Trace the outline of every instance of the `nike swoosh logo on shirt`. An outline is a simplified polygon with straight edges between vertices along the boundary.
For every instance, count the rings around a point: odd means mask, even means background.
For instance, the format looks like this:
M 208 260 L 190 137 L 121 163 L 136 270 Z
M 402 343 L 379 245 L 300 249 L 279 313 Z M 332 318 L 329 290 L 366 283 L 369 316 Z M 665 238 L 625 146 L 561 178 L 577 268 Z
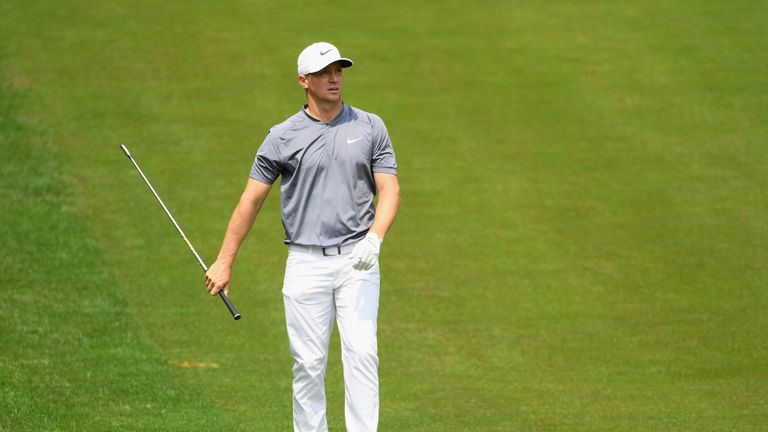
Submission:
M 321 50 L 320 55 L 323 56 L 329 52 L 333 50 L 331 49 L 328 50 L 324 52 L 323 53 Z
M 353 139 L 347 138 L 347 144 L 351 144 L 358 141 L 362 139 L 362 137 L 360 137 Z

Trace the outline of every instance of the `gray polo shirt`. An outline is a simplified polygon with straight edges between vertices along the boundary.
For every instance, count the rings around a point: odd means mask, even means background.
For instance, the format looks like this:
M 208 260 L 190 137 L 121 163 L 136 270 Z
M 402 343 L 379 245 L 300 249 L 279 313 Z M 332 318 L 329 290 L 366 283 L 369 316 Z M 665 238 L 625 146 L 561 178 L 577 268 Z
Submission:
M 383 121 L 376 115 L 345 105 L 339 115 L 330 122 L 322 122 L 309 116 L 303 109 L 282 123 L 272 127 L 258 151 L 250 173 L 251 178 L 270 185 L 281 176 L 282 223 L 285 229 L 285 243 L 326 247 L 346 244 L 365 236 L 373 221 L 375 187 L 373 172 L 397 174 L 397 165 L 392 145 Z

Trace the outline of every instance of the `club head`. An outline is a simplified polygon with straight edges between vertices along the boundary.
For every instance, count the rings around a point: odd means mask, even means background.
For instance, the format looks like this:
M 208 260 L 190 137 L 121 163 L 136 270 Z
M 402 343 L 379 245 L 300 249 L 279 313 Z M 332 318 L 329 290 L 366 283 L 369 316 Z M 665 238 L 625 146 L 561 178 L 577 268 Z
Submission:
M 131 159 L 131 155 L 128 149 L 125 145 L 120 145 L 120 147 L 129 159 L 130 157 Z

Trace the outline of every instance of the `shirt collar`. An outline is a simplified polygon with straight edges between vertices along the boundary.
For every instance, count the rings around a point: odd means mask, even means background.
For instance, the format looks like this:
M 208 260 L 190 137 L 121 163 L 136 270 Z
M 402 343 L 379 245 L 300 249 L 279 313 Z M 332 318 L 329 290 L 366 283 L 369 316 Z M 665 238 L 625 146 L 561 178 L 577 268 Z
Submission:
M 342 109 L 339 113 L 335 118 L 328 122 L 324 122 L 311 116 L 307 111 L 308 105 L 304 104 L 303 108 L 301 110 L 308 119 L 316 123 L 323 124 L 332 125 L 340 122 L 346 115 L 349 108 L 346 104 L 342 103 Z

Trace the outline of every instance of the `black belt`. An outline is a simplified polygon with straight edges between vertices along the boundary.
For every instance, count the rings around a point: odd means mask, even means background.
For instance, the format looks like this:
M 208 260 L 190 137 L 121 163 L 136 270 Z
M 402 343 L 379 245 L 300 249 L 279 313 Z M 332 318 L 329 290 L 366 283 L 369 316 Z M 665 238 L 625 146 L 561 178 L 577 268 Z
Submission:
M 296 250 L 298 251 L 326 256 L 336 256 L 351 253 L 354 247 L 357 242 L 338 246 L 325 247 L 313 246 L 309 246 L 293 244 L 288 245 L 289 250 Z

